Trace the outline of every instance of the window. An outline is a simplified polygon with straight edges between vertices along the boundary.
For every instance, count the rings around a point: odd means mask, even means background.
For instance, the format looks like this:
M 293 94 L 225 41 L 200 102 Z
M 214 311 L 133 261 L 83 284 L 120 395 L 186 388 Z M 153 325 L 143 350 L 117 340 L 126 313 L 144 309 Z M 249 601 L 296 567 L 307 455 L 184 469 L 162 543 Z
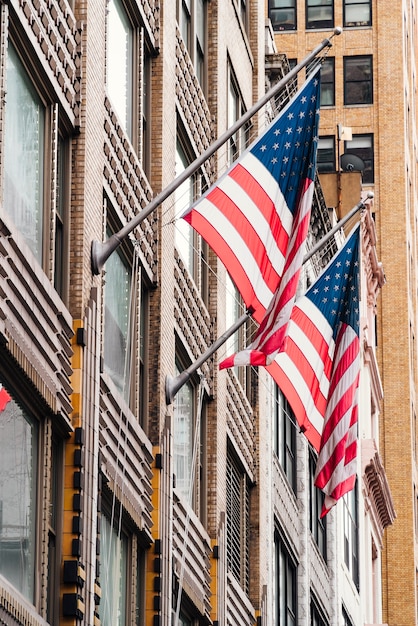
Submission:
M 204 92 L 206 89 L 206 54 L 207 22 L 207 0 L 178 0 L 177 9 L 177 18 L 184 43 L 189 53 L 192 62 L 195 69 L 197 78 Z
M 13 44 L 9 41 L 6 67 L 7 75 L 7 95 L 5 109 L 4 155 L 3 207 L 23 237 L 36 259 L 45 271 L 52 269 L 50 278 L 62 299 L 66 301 L 68 286 L 68 255 L 67 224 L 68 220 L 70 155 L 70 148 L 68 140 L 59 134 L 59 123 L 58 108 L 56 104 L 46 103 L 41 99 L 31 80 L 25 64 Z M 57 148 L 56 155 L 50 147 L 56 142 Z M 53 206 L 51 198 L 55 195 L 57 204 Z M 51 223 L 55 223 L 55 231 L 51 232 Z
M 317 601 L 312 598 L 310 605 L 310 611 L 311 617 L 310 626 L 328 626 L 329 622 L 324 619 L 322 612 L 318 607 Z
M 188 270 L 200 292 L 203 301 L 207 304 L 208 298 L 208 269 L 207 264 L 208 246 L 191 226 L 184 220 L 179 217 L 202 193 L 205 183 L 201 172 L 197 172 L 188 177 L 174 192 L 175 211 L 176 217 L 175 244 L 184 264 Z M 194 158 L 191 148 L 186 139 L 186 134 L 183 128 L 179 128 L 176 149 L 175 175 L 179 176 L 190 164 Z
M 107 71 L 106 82 L 108 94 L 123 127 L 128 135 L 132 140 L 133 132 L 133 99 L 134 83 L 133 64 L 134 30 L 122 0 L 108 0 L 106 65 Z
M 131 311 L 132 265 L 126 255 L 126 247 L 119 246 L 106 262 L 104 303 L 105 307 L 104 324 L 104 369 L 109 375 L 118 390 L 128 402 L 129 401 L 130 391 L 131 353 Z M 108 228 L 107 237 L 111 237 L 112 233 Z
M 196 279 L 196 253 L 198 236 L 193 228 L 184 219 L 178 219 L 176 223 L 175 238 L 176 247 L 192 277 Z M 195 197 L 195 188 L 194 177 L 191 176 L 175 189 L 174 197 L 176 208 L 176 214 L 180 215 L 192 204 Z M 183 142 L 178 137 L 176 151 L 175 175 L 178 176 L 187 168 L 191 160 L 186 153 Z
M 349 615 L 344 606 L 342 608 L 342 617 L 343 619 L 342 626 L 353 626 L 353 622 L 350 618 Z
M 344 0 L 343 5 L 343 15 L 344 13 L 343 21 L 344 27 L 367 26 L 371 26 L 372 21 L 371 10 L 371 0 Z
M 317 167 L 319 173 L 330 172 L 335 172 L 336 168 L 335 139 L 334 135 L 329 137 L 320 137 L 318 142 L 317 157 Z
M 49 487 L 48 536 L 48 560 L 47 619 L 50 624 L 58 623 L 59 619 L 59 594 L 57 590 L 57 581 L 59 581 L 60 562 L 59 537 L 58 531 L 59 525 L 59 512 L 62 505 L 60 498 L 61 498 L 62 487 L 60 483 L 60 478 L 62 475 L 62 447 L 59 441 L 53 436 L 51 443 L 51 477 Z
M 238 0 L 238 4 L 239 8 L 241 22 L 246 32 L 248 29 L 248 19 L 247 4 L 247 0 Z
M 240 584 L 244 591 L 248 592 L 249 582 L 249 487 L 247 475 L 238 461 L 232 450 L 228 450 L 226 472 L 226 496 L 227 500 L 226 511 L 227 555 L 227 568 Z
M 334 5 L 333 0 L 306 0 L 306 29 L 331 28 L 334 26 Z
M 68 232 L 66 228 L 68 217 L 68 208 L 69 198 L 68 179 L 65 174 L 70 169 L 69 160 L 69 147 L 68 142 L 59 136 L 57 150 L 57 174 L 56 197 L 55 226 L 55 253 L 54 276 L 54 287 L 63 300 L 66 301 L 68 289 L 68 277 L 66 272 L 67 264 L 64 260 L 68 258 Z
M 346 141 L 344 150 L 345 154 L 353 154 L 361 158 L 364 163 L 364 168 L 362 180 L 364 184 L 370 184 L 374 182 L 374 159 L 373 134 L 365 134 L 363 135 L 353 135 L 352 141 Z
M 7 93 L 5 117 L 5 172 L 3 204 L 6 210 L 23 236 L 39 263 L 43 264 L 44 196 L 45 145 L 46 108 L 34 88 L 24 67 L 13 46 L 9 44 L 7 62 Z
M 321 107 L 324 106 L 335 106 L 335 57 L 326 57 L 322 63 L 321 76 L 321 90 L 320 103 Z
M 358 590 L 359 587 L 359 539 L 358 516 L 357 483 L 355 488 L 346 494 L 343 499 L 344 509 L 344 560 L 347 567 Z
M 275 385 L 275 400 L 274 435 L 273 443 L 275 452 L 283 469 L 289 483 L 294 492 L 296 493 L 296 420 L 293 412 L 287 400 L 277 385 Z
M 151 54 L 143 40 L 142 61 L 142 73 L 140 91 L 140 104 L 142 120 L 142 151 L 142 166 L 146 175 L 150 176 L 152 145 L 150 134 L 151 102 Z
M 205 487 L 206 483 L 205 463 L 206 421 L 206 406 L 199 394 L 199 390 L 194 381 L 192 380 L 185 383 L 176 394 L 174 401 L 173 446 L 173 458 L 176 490 L 182 497 L 204 521 L 206 515 Z M 185 369 L 183 362 L 177 361 L 176 366 L 176 377 Z
M 176 489 L 188 503 L 193 504 L 194 496 L 193 487 L 194 477 L 192 471 L 195 429 L 196 407 L 195 387 L 190 381 L 184 384 L 175 396 L 174 411 L 173 438 L 173 449 L 175 481 Z M 184 369 L 180 364 L 176 368 L 176 377 Z
M 241 118 L 245 111 L 244 105 L 239 90 L 237 82 L 231 68 L 229 68 L 228 79 L 228 100 L 227 104 L 228 116 L 228 129 Z M 241 153 L 247 146 L 249 142 L 249 125 L 244 123 L 229 140 L 229 163 L 231 164 Z
M 296 0 L 269 0 L 268 9 L 268 14 L 272 24 L 274 31 L 295 30 L 296 28 Z
M 101 590 L 101 598 L 99 606 L 99 616 L 102 626 L 125 626 L 129 624 L 139 626 L 143 624 L 144 616 L 145 579 L 145 552 L 137 530 L 115 496 L 105 485 L 102 496 L 102 509 L 100 517 L 100 559 L 99 578 Z
M 241 295 L 229 275 L 230 274 L 226 274 L 226 328 L 228 329 L 241 317 L 244 312 L 244 307 Z M 229 356 L 241 350 L 245 349 L 246 345 L 247 328 L 249 324 L 245 323 L 233 334 L 229 337 L 225 343 L 225 347 L 226 355 Z M 237 366 L 233 368 L 241 385 L 245 391 L 250 391 L 250 386 L 251 368 L 247 367 Z
M 309 460 L 310 478 L 310 530 L 313 538 L 325 562 L 327 558 L 326 533 L 326 516 L 321 519 L 321 514 L 324 501 L 324 495 L 322 491 L 315 486 L 314 481 L 316 465 L 316 459 L 313 453 L 310 452 Z
M 124 0 L 108 0 L 106 40 L 106 87 L 108 96 L 121 125 L 141 159 L 144 172 L 149 175 L 152 144 L 149 134 L 151 109 L 151 54 L 149 43 L 146 39 L 146 29 L 134 18 L 134 12 L 128 10 L 129 2 Z
M 352 56 L 348 57 L 344 57 L 344 105 L 369 104 L 373 104 L 373 81 L 372 56 Z
M 35 583 L 37 538 L 36 527 L 38 494 L 37 492 L 39 451 L 38 446 L 39 431 L 38 422 L 17 403 L 2 386 L 0 393 L 0 408 L 1 412 L 0 427 L 0 573 L 30 602 L 35 603 Z
M 296 626 L 297 621 L 297 569 L 296 564 L 287 547 L 280 535 L 276 532 L 275 536 L 274 569 L 274 579 L 275 583 L 274 592 L 275 618 L 275 624 L 282 626 Z

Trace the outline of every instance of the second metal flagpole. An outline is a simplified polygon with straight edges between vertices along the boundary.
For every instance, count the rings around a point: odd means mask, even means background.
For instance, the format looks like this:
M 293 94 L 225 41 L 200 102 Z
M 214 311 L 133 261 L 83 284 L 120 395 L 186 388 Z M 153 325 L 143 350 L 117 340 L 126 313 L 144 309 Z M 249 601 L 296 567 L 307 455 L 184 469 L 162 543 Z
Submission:
M 93 241 L 91 247 L 91 267 L 93 275 L 98 275 L 102 269 L 106 261 L 113 252 L 130 233 L 158 206 L 169 196 L 186 180 L 234 134 L 265 104 L 270 100 L 304 67 L 312 60 L 326 47 L 332 47 L 330 39 L 335 35 L 341 34 L 341 28 L 335 28 L 333 34 L 329 39 L 325 39 L 308 55 L 277 83 L 254 105 L 221 136 L 216 140 L 196 159 L 163 190 L 143 209 L 123 227 L 104 242 Z
M 179 390 L 191 377 L 196 370 L 220 347 L 226 342 L 228 338 L 242 326 L 252 314 L 253 310 L 250 308 L 222 335 L 190 366 L 176 377 L 166 377 L 166 403 L 167 405 L 171 404 L 176 394 Z

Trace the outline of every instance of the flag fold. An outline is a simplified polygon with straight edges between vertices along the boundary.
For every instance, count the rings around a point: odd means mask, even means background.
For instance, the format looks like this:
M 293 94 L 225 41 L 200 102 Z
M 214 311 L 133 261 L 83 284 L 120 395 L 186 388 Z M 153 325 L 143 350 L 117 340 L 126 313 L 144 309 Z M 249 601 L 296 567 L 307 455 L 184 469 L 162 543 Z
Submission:
M 259 138 L 249 147 L 220 179 L 193 205 L 182 216 L 208 243 L 225 266 L 242 297 L 247 309 L 253 309 L 253 318 L 260 323 L 282 280 L 286 281 L 286 287 L 271 315 L 277 320 L 277 309 L 284 311 L 286 303 L 291 300 L 296 290 L 297 280 L 303 256 L 303 246 L 308 231 L 316 165 L 316 154 L 318 135 L 320 91 L 320 74 L 318 68 Z

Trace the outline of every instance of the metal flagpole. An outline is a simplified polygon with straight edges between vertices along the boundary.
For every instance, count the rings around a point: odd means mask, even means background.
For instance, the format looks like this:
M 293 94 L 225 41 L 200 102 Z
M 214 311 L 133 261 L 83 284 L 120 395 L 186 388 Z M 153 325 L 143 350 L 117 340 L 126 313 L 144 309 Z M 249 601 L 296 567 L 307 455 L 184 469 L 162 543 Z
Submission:
M 221 347 L 231 335 L 237 331 L 247 320 L 254 311 L 250 308 L 222 335 L 190 366 L 176 377 L 167 376 L 165 389 L 166 391 L 166 405 L 171 404 L 175 396 L 182 386 L 188 381 L 201 365 Z M 304 257 L 303 264 L 305 263 L 337 232 L 359 211 L 364 210 L 366 201 L 373 198 L 374 194 L 368 191 L 366 199 L 361 201 L 356 205 L 344 216 L 341 219 L 320 241 L 315 244 Z
M 221 136 L 216 140 L 163 190 L 136 216 L 103 243 L 96 240 L 92 241 L 91 248 L 91 267 L 93 275 L 98 275 L 102 269 L 106 261 L 113 252 L 130 233 L 159 205 L 169 196 L 186 180 L 233 135 L 265 104 L 270 100 L 304 67 L 320 53 L 324 48 L 332 46 L 331 38 L 342 33 L 342 29 L 338 27 L 330 38 L 325 39 L 308 55 L 277 83 L 254 105 Z
M 373 198 L 375 194 L 372 192 L 367 192 L 367 197 L 356 205 L 344 216 L 340 220 L 332 229 L 325 234 L 323 238 L 314 245 L 305 255 L 303 260 L 303 264 L 307 262 L 317 251 L 321 249 L 330 238 L 337 232 L 359 211 L 365 209 L 365 202 Z
M 206 352 L 201 355 L 194 363 L 176 377 L 166 377 L 166 384 L 165 388 L 166 392 L 166 403 L 167 405 L 171 404 L 176 394 L 183 385 L 190 379 L 193 374 L 217 349 L 223 345 L 230 336 L 244 324 L 251 315 L 254 309 L 249 308 L 235 323 L 208 348 Z

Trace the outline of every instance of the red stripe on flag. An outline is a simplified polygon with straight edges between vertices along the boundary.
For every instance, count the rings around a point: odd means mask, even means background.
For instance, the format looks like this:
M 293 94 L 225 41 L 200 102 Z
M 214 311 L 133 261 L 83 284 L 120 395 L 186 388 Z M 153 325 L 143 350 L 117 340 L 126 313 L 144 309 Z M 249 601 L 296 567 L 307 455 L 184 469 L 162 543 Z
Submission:
M 229 246 L 225 241 L 222 236 L 211 224 L 207 219 L 197 212 L 193 211 L 187 215 L 187 221 L 199 232 L 206 232 L 205 239 L 210 240 L 211 246 L 217 255 L 222 259 L 228 258 L 228 271 L 234 278 L 234 282 L 240 285 L 240 291 L 247 308 L 253 307 L 254 311 L 253 316 L 256 321 L 260 323 L 265 311 L 265 306 L 259 301 L 252 283 L 239 260 L 232 252 Z
M 259 183 L 248 170 L 239 163 L 232 169 L 229 175 L 246 193 L 253 201 L 270 226 L 271 234 L 284 257 L 288 246 L 289 236 L 283 227 L 281 218 L 278 213 L 275 205 L 271 198 L 264 190 Z M 240 225 L 238 222 L 237 227 Z

